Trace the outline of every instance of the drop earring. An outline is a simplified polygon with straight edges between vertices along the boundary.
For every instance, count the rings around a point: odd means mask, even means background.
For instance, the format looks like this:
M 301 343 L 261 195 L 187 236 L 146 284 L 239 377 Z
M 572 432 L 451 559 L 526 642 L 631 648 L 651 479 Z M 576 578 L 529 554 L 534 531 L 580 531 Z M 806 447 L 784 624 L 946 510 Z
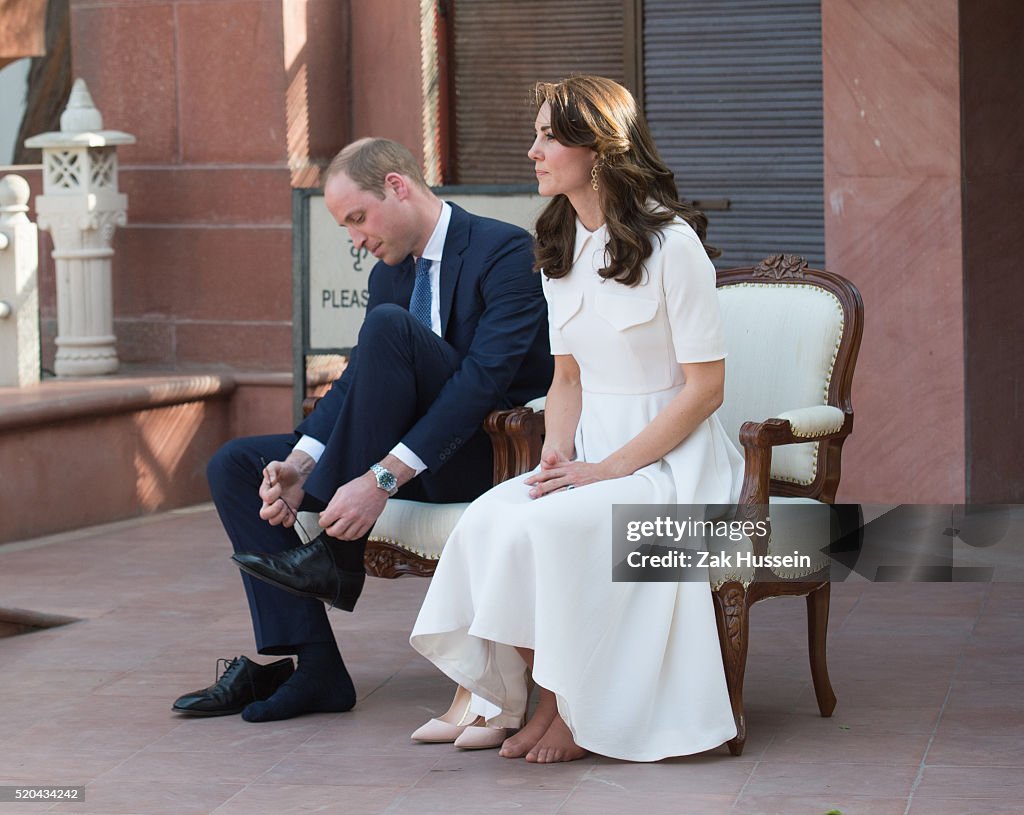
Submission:
M 595 163 L 592 168 L 590 176 L 593 190 L 597 191 L 599 190 L 598 173 L 598 165 Z

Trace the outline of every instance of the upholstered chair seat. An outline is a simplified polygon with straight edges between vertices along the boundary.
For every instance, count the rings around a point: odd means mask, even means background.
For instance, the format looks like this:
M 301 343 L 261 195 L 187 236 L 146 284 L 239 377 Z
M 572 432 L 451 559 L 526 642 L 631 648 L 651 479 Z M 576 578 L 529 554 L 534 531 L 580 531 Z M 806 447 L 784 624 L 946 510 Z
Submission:
M 392 556 L 397 559 L 401 553 L 430 562 L 436 562 L 440 557 L 444 544 L 469 503 L 434 504 L 393 498 L 388 501 L 382 514 L 374 526 L 370 539 L 372 550 L 379 550 L 383 545 L 398 551 Z M 317 522 L 317 513 L 303 512 L 298 515 L 306 534 L 301 529 L 296 530 L 303 542 L 307 542 L 307 534 L 315 536 L 320 531 Z M 428 563 L 432 572 L 432 565 Z

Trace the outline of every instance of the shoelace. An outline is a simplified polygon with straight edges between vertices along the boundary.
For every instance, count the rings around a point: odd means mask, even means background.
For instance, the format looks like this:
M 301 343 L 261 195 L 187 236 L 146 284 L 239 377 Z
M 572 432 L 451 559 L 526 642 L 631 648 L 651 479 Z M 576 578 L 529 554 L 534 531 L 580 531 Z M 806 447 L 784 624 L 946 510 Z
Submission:
M 292 516 L 294 522 L 302 532 L 305 537 L 307 542 L 311 542 L 314 538 L 310 537 L 309 533 L 306 531 L 299 518 L 298 512 L 294 509 L 282 497 L 278 499 L 286 508 Z
M 251 671 L 246 670 L 246 663 L 242 661 L 241 656 L 228 659 L 222 658 L 218 659 L 215 668 L 215 674 L 219 671 L 221 664 L 224 663 L 224 670 L 220 671 L 215 682 L 215 685 L 220 683 L 228 674 L 233 669 L 238 665 L 238 671 L 243 671 L 248 682 L 253 699 L 257 698 L 255 686 Z

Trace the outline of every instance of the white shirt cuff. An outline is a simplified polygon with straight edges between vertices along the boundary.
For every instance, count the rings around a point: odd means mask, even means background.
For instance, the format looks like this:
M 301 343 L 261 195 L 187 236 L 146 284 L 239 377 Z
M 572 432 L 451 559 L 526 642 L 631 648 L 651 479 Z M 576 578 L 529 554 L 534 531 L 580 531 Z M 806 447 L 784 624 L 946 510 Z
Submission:
M 293 449 L 301 451 L 309 455 L 317 463 L 325 450 L 325 445 L 318 440 L 310 436 L 303 435 L 295 445 Z
M 415 470 L 417 476 L 426 470 L 427 466 L 412 450 L 402 443 L 398 443 L 390 452 L 407 466 Z

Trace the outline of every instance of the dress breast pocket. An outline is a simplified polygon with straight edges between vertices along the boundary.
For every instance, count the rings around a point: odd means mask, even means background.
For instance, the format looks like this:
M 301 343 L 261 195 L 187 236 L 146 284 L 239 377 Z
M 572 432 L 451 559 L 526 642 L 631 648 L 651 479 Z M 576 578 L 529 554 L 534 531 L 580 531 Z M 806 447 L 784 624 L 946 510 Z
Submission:
M 658 312 L 659 301 L 655 299 L 650 299 L 629 295 L 614 294 L 606 291 L 599 291 L 595 299 L 595 309 L 599 315 L 615 329 L 621 331 L 650 322 Z
M 579 289 L 567 291 L 561 290 L 549 302 L 549 321 L 554 328 L 560 329 L 580 311 L 583 295 Z

